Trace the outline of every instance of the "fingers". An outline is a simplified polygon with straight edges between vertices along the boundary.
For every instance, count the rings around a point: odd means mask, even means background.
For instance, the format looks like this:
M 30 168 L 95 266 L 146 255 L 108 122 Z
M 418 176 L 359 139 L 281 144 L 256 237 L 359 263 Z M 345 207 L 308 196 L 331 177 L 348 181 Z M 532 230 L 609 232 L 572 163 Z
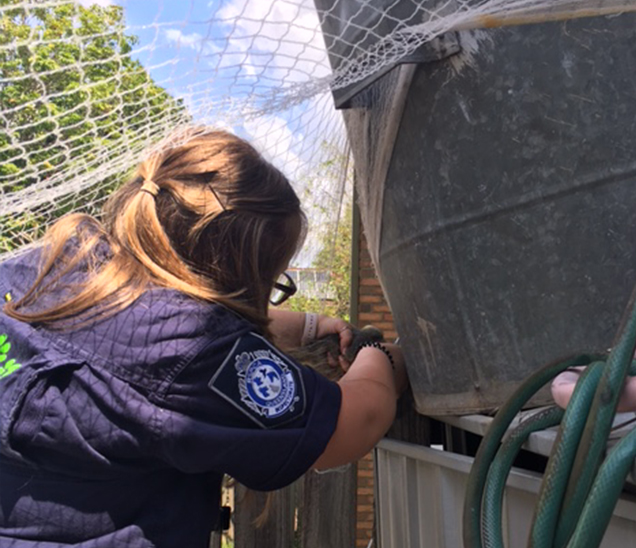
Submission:
M 625 382 L 625 384 L 619 400 L 617 412 L 625 412 L 636 411 L 636 377 L 628 377 Z
M 345 371 L 349 368 L 350 362 L 343 356 L 352 344 L 354 339 L 353 328 L 348 322 L 338 318 L 333 318 L 321 315 L 318 319 L 317 339 L 319 339 L 336 333 L 339 342 L 338 347 L 340 356 L 328 354 L 328 364 L 333 368 L 340 367 Z
M 341 354 L 345 354 L 346 351 L 353 342 L 353 332 L 352 327 L 348 324 L 346 324 L 339 329 L 340 350 Z
M 329 352 L 327 354 L 327 360 L 330 367 L 339 367 L 346 371 L 350 364 L 349 360 L 341 354 L 336 355 Z
M 572 368 L 556 376 L 553 381 L 551 387 L 552 396 L 556 404 L 561 408 L 565 409 L 573 393 L 584 367 L 580 367 L 578 368 Z
M 560 408 L 566 408 L 574 392 L 576 386 L 584 367 L 571 368 L 555 377 L 552 383 L 551 388 L 552 395 L 555 402 Z M 628 377 L 625 382 L 619 399 L 617 411 L 622 412 L 636 411 L 636 377 Z

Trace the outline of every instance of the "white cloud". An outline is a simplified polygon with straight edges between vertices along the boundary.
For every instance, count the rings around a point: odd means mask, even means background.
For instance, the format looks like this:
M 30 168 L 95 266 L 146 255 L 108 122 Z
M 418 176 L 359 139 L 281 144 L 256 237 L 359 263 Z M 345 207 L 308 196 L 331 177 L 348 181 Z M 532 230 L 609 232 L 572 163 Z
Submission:
M 97 5 L 102 7 L 106 7 L 114 4 L 113 0 L 76 0 L 76 2 L 84 7 L 89 7 L 93 5 Z
M 174 29 L 172 28 L 164 30 L 164 34 L 168 41 L 177 44 L 176 45 L 199 50 L 203 41 L 203 36 L 195 32 L 187 34 L 183 33 L 183 31 L 179 29 Z
M 253 73 L 261 74 L 273 83 L 278 81 L 281 86 L 323 77 L 329 74 L 330 69 L 318 18 L 313 2 L 306 0 L 291 2 L 287 0 L 278 0 L 271 2 L 260 0 L 232 0 L 217 11 L 214 19 L 225 27 L 228 33 L 226 37 L 228 54 L 242 53 L 244 57 L 243 66 L 246 71 L 249 66 Z
M 248 135 L 248 140 L 270 161 L 292 179 L 296 178 L 304 165 L 299 153 L 299 145 L 303 138 L 302 134 L 292 131 L 287 121 L 279 116 L 272 115 L 268 116 L 262 116 L 244 121 L 243 126 Z

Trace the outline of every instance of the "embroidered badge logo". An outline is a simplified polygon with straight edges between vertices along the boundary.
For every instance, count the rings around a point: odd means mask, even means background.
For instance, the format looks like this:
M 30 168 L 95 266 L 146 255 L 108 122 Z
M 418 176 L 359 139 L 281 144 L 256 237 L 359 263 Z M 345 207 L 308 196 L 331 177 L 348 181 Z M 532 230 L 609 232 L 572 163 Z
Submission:
M 208 383 L 209 388 L 236 409 L 262 428 L 275 428 L 298 419 L 305 413 L 307 399 L 301 367 L 283 353 L 263 337 L 255 333 L 245 333 L 235 342 Z M 213 346 L 209 350 L 212 356 L 218 355 Z
M 275 353 L 267 349 L 262 349 L 253 351 L 243 352 L 235 357 L 235 366 L 238 376 L 239 392 L 243 403 L 259 415 L 270 419 L 280 416 L 288 411 L 294 411 L 294 405 L 299 399 L 294 378 L 286 363 Z
M 9 359 L 7 362 L 8 355 L 11 349 L 11 343 L 7 341 L 7 334 L 0 334 L 0 379 L 4 378 L 17 370 L 21 368 L 21 364 L 17 363 L 15 359 Z

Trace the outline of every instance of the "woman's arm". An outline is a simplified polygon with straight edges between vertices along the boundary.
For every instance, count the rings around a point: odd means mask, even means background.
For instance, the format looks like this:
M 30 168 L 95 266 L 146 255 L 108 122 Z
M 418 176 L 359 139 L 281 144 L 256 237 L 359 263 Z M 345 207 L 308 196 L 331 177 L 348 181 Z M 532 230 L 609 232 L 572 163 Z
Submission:
M 284 349 L 299 348 L 303 343 L 303 336 L 310 332 L 312 338 L 318 339 L 331 334 L 338 334 L 340 341 L 340 350 L 343 355 L 353 340 L 353 335 L 350 324 L 341 319 L 320 315 L 276 309 L 270 309 L 268 315 L 271 321 L 269 326 L 277 345 Z M 315 329 L 306 329 L 306 321 L 315 322 Z
M 304 327 L 305 317 L 305 313 L 269 308 L 268 315 L 271 321 L 269 325 L 270 330 L 274 337 L 274 343 L 283 348 L 296 348 L 301 346 L 301 339 Z
M 383 343 L 384 348 L 392 355 L 395 370 L 384 350 L 372 347 L 362 348 L 346 373 L 339 382 L 342 393 L 342 401 L 336 429 L 325 450 L 313 466 L 317 469 L 327 469 L 355 461 L 367 454 L 386 433 L 390 427 L 395 417 L 397 400 L 407 387 L 408 383 L 402 352 L 397 345 Z

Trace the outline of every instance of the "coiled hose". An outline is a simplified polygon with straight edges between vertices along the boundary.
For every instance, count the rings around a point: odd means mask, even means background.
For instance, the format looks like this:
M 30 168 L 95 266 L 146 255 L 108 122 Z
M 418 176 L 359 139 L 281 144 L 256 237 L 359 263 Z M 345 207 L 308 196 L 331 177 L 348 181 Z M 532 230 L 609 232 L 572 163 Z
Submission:
M 527 544 L 527 548 L 595 548 L 600 544 L 636 454 L 636 429 L 629 433 L 615 446 L 603 462 L 604 455 L 622 387 L 627 375 L 636 375 L 636 364 L 633 359 L 636 342 L 636 300 L 633 294 L 615 340 L 615 344 L 609 355 L 582 355 L 543 367 L 527 379 L 499 411 L 480 445 L 469 476 L 465 497 L 463 521 L 464 548 L 504 548 L 502 529 L 502 502 L 506 480 L 518 451 L 532 432 L 559 425 L 559 430 L 543 478 Z M 587 366 L 565 411 L 554 406 L 535 415 L 510 433 L 502 445 L 502 439 L 513 419 L 531 397 L 558 374 L 573 366 Z

